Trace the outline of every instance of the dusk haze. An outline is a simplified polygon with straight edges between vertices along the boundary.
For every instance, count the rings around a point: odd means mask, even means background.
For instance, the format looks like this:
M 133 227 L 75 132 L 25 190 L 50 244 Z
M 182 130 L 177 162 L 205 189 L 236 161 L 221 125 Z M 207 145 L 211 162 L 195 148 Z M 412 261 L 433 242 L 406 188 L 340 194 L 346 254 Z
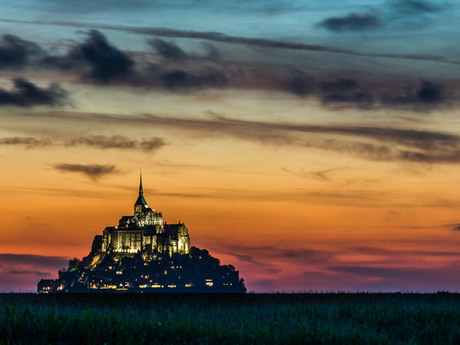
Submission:
M 236 283 L 240 292 L 460 292 L 460 48 L 456 39 L 460 30 L 460 2 L 417 0 L 257 0 L 65 0 L 0 0 L 0 253 L 0 292 L 37 292 L 37 282 L 58 280 L 58 272 L 70 272 L 69 260 L 82 259 L 92 250 L 93 267 L 108 253 L 143 254 L 154 260 L 156 254 L 208 259 L 215 263 L 215 272 L 229 274 L 219 284 L 226 289 Z M 205 284 L 216 287 L 218 281 L 203 275 Z

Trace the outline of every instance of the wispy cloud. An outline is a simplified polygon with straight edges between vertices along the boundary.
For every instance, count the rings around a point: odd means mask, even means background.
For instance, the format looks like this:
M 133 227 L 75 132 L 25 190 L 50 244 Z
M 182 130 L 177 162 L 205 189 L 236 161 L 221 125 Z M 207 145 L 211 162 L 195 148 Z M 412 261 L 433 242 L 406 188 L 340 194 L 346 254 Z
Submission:
M 454 134 L 423 130 L 402 129 L 389 127 L 376 127 L 356 125 L 317 125 L 274 121 L 270 122 L 234 119 L 218 115 L 214 115 L 207 119 L 184 118 L 149 114 L 133 115 L 122 115 L 74 113 L 58 113 L 49 112 L 41 114 L 42 118 L 54 118 L 59 117 L 64 120 L 79 119 L 87 121 L 119 124 L 134 126 L 151 126 L 167 128 L 184 132 L 193 137 L 210 138 L 221 136 L 227 136 L 274 146 L 294 146 L 338 152 L 369 160 L 395 162 L 409 162 L 433 164 L 437 163 L 454 164 L 460 163 L 460 137 Z
M 420 13 L 427 13 L 436 12 L 440 10 L 445 7 L 446 7 L 446 3 L 442 1 L 436 3 L 434 2 L 422 0 L 394 0 L 393 3 L 394 8 L 399 11 L 406 14 L 415 13 L 415 14 Z
M 305 171 L 305 169 L 301 169 L 300 171 L 293 171 L 289 169 L 286 168 L 282 168 L 282 171 L 284 171 L 292 175 L 301 177 L 306 178 L 310 178 L 319 180 L 324 181 L 329 181 L 330 179 L 330 173 L 346 169 L 345 167 L 339 167 L 337 168 L 331 168 L 322 170 L 312 171 Z
M 89 24 L 74 22 L 50 21 L 25 21 L 0 18 L 0 22 L 9 22 L 29 24 L 65 26 L 93 29 L 123 31 L 147 36 L 177 38 L 184 38 L 205 40 L 218 42 L 262 47 L 266 48 L 296 50 L 324 52 L 348 55 L 352 56 L 373 57 L 410 60 L 427 61 L 459 65 L 460 61 L 451 61 L 441 56 L 433 56 L 422 54 L 374 53 L 369 53 L 334 47 L 277 40 L 226 35 L 219 32 L 205 32 L 149 27 L 137 27 L 110 25 L 93 23 Z
M 138 122 L 153 123 L 158 126 L 166 126 L 190 132 L 200 131 L 201 135 L 205 134 L 214 136 L 218 133 L 254 141 L 275 145 L 294 145 L 342 152 L 372 160 L 389 161 L 404 161 L 424 163 L 460 163 L 460 138 L 456 135 L 437 132 L 379 127 L 292 124 L 281 122 L 264 122 L 240 120 L 217 116 L 209 120 L 201 120 L 144 115 L 137 118 Z M 353 140 L 354 137 L 369 140 L 366 142 Z M 316 138 L 310 135 L 306 138 L 301 134 L 308 134 L 317 134 Z
M 37 148 L 47 146 L 51 146 L 53 143 L 51 139 L 47 138 L 25 137 L 3 137 L 5 138 L 0 138 L 0 145 L 16 146 L 17 145 L 24 146 L 27 148 Z
M 87 164 L 77 164 L 59 163 L 53 165 L 52 164 L 53 168 L 63 173 L 67 172 L 80 173 L 85 175 L 94 181 L 96 181 L 100 178 L 108 175 L 119 174 L 120 172 L 116 166 L 114 165 Z
M 141 140 L 131 139 L 125 136 L 119 135 L 106 136 L 104 135 L 95 135 L 93 136 L 87 136 L 70 139 L 65 142 L 65 146 L 80 146 L 80 145 L 102 149 L 113 149 L 136 150 L 141 150 L 147 152 L 151 152 L 159 149 L 167 144 L 162 138 L 156 137 Z
M 0 138 L 0 145 L 11 146 L 23 146 L 29 149 L 36 148 L 50 147 L 52 146 L 56 147 L 64 145 L 66 147 L 72 147 L 85 146 L 97 149 L 102 149 L 135 150 L 145 152 L 153 152 L 167 145 L 168 145 L 163 138 L 157 137 L 153 137 L 139 140 L 120 135 L 104 136 L 106 135 L 95 135 L 91 136 L 87 136 L 61 140 L 51 140 L 50 138 L 42 137 L 6 137 Z

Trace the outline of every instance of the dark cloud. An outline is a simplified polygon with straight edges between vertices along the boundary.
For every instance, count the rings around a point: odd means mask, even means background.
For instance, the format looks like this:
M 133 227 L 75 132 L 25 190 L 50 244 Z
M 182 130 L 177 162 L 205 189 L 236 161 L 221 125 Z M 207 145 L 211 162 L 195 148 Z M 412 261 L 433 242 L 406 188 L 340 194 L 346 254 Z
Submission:
M 28 66 L 33 61 L 46 55 L 43 49 L 35 43 L 25 40 L 13 35 L 3 35 L 0 40 L 0 69 L 20 69 Z
M 444 97 L 443 94 L 443 90 L 442 86 L 438 85 L 435 84 L 428 81 L 424 81 L 417 93 L 417 98 L 420 102 L 432 104 L 433 103 L 438 103 L 442 101 Z
M 376 57 L 394 59 L 402 59 L 422 61 L 429 61 L 450 64 L 459 65 L 460 61 L 451 61 L 444 57 L 440 56 L 409 54 L 399 54 L 391 53 L 387 54 L 375 53 L 366 53 L 345 49 L 326 46 L 299 43 L 266 39 L 231 36 L 218 32 L 202 32 L 162 28 L 142 27 L 134 27 L 98 24 L 88 24 L 73 22 L 39 21 L 27 21 L 4 19 L 0 19 L 0 22 L 7 22 L 46 25 L 66 26 L 93 29 L 123 31 L 143 35 L 159 37 L 182 38 L 188 38 L 235 44 L 250 45 L 268 48 L 296 50 L 313 51 L 326 52 L 353 56 L 370 57 Z
M 66 73 L 74 73 L 92 82 L 107 84 L 115 83 L 138 87 L 166 89 L 172 91 L 176 91 L 227 87 L 232 88 L 281 90 L 302 97 L 312 95 L 320 98 L 325 106 L 355 107 L 362 109 L 373 109 L 379 107 L 401 107 L 411 110 L 429 111 L 435 107 L 449 104 L 449 100 L 454 100 L 454 90 L 447 90 L 446 86 L 427 80 L 422 82 L 418 88 L 411 85 L 402 90 L 400 81 L 370 78 L 363 80 L 348 78 L 325 79 L 317 76 L 314 79 L 301 70 L 277 65 L 267 65 L 225 60 L 221 57 L 217 59 L 213 57 L 187 54 L 177 44 L 159 39 L 149 41 L 163 58 L 160 62 L 155 64 L 148 60 L 137 56 L 136 60 L 109 43 L 104 35 L 98 31 L 91 30 L 84 41 L 73 45 L 68 52 L 60 56 L 49 54 L 30 64 L 30 67 L 58 69 Z M 35 87 L 32 83 L 18 79 L 16 92 L 0 91 L 0 103 L 27 106 L 37 104 L 56 104 L 64 99 L 65 92 L 56 85 L 44 90 Z M 411 56 L 412 59 L 434 59 L 437 57 L 421 56 Z M 214 33 L 204 33 L 211 36 L 218 35 Z M 450 88 L 459 87 L 451 83 Z
M 204 71 L 192 72 L 176 69 L 171 71 L 168 71 L 161 75 L 160 79 L 162 84 L 165 88 L 174 90 L 179 89 L 213 87 L 222 87 L 226 85 L 228 81 L 227 76 L 221 71 L 214 69 L 208 69 Z
M 436 12 L 442 9 L 445 5 L 445 3 L 435 3 L 427 1 L 421 0 L 395 0 L 393 6 L 399 11 L 407 14 L 414 13 L 425 13 Z
M 294 94 L 302 97 L 307 95 L 312 92 L 314 87 L 314 83 L 313 79 L 307 76 L 295 76 L 288 84 L 288 90 L 289 90 Z
M 114 165 L 87 164 L 74 164 L 60 163 L 52 165 L 55 169 L 61 172 L 72 172 L 81 173 L 85 175 L 91 179 L 95 181 L 104 176 L 116 174 L 120 173 L 116 166 Z
M 61 88 L 58 84 L 51 84 L 47 89 L 39 87 L 27 80 L 22 78 L 13 79 L 14 87 L 11 91 L 0 89 L 0 106 L 12 106 L 29 107 L 39 105 L 49 105 L 54 106 L 63 104 L 65 102 L 67 94 L 65 90 Z
M 365 31 L 375 29 L 381 27 L 383 24 L 380 18 L 374 15 L 370 14 L 359 14 L 353 13 L 343 17 L 333 17 L 326 19 L 318 25 L 334 32 L 359 31 Z
M 87 76 L 94 81 L 104 83 L 128 78 L 133 72 L 135 63 L 128 55 L 109 43 L 103 34 L 96 30 L 92 30 L 87 33 L 87 38 L 84 42 L 73 47 L 68 54 L 68 59 L 73 64 L 85 64 L 91 67 Z
M 158 54 L 159 54 L 165 58 L 175 60 L 182 60 L 188 57 L 186 53 L 177 45 L 173 42 L 168 42 L 164 40 L 160 39 L 152 39 L 154 40 L 149 40 L 149 44 L 153 46 Z
M 168 62 L 176 62 L 189 56 L 176 44 L 158 39 L 150 41 L 160 55 L 166 59 L 160 64 L 143 63 L 137 66 L 134 60 L 128 55 L 109 43 L 104 35 L 96 30 L 92 30 L 87 33 L 87 39 L 83 42 L 75 45 L 63 56 L 49 56 L 42 60 L 41 66 L 67 71 L 71 70 L 82 73 L 84 77 L 93 82 L 106 84 L 113 83 L 119 83 L 137 87 L 158 88 L 173 90 L 216 87 L 221 87 L 227 85 L 228 79 L 223 69 L 212 66 L 180 68 L 176 66 L 169 66 Z
M 381 103 L 388 105 L 419 105 L 424 107 L 431 106 L 435 106 L 440 104 L 445 100 L 444 91 L 444 86 L 427 81 L 423 81 L 419 87 L 414 92 L 412 87 L 408 87 L 405 91 L 401 93 L 385 94 L 381 96 Z
M 39 147 L 48 146 L 52 145 L 52 141 L 50 139 L 46 138 L 24 137 L 3 137 L 5 138 L 0 138 L 0 145 L 23 145 L 27 147 L 28 148 L 34 148 Z
M 346 79 L 340 78 L 340 79 L 330 82 L 324 82 L 321 86 L 321 91 L 324 93 L 341 93 L 345 91 L 347 91 L 351 89 L 355 89 L 359 87 L 359 83 L 355 80 L 351 79 Z
M 358 81 L 351 79 L 345 79 L 341 78 L 335 81 L 322 83 L 320 90 L 320 96 L 324 104 L 335 103 L 352 103 L 360 107 L 365 108 L 372 106 L 374 100 L 374 96 L 368 91 L 361 87 L 360 86 Z
M 125 136 L 119 135 L 106 136 L 102 135 L 95 135 L 93 136 L 80 137 L 69 140 L 64 144 L 67 146 L 75 146 L 82 145 L 102 149 L 117 149 L 138 150 L 142 150 L 146 152 L 150 152 L 158 149 L 166 145 L 166 142 L 161 138 L 155 137 L 147 139 L 139 140 L 131 139 Z
M 460 224 L 454 224 L 452 228 L 454 231 L 460 231 Z
M 399 85 L 386 83 L 380 86 L 362 85 L 357 79 L 341 78 L 331 81 L 326 81 L 321 84 L 318 93 L 324 105 L 345 104 L 357 107 L 361 109 L 372 109 L 380 107 L 412 107 L 408 109 L 428 111 L 447 103 L 454 98 L 445 97 L 445 86 L 428 81 L 423 81 L 416 87 L 413 82 L 403 88 Z

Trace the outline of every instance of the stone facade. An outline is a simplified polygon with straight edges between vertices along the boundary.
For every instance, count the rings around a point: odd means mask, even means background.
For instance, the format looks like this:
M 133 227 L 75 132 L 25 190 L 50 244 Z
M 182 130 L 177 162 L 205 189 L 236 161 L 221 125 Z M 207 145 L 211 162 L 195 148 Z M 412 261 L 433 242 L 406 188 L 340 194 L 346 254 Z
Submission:
M 102 241 L 100 251 L 107 253 L 133 253 L 144 252 L 151 253 L 156 252 L 174 254 L 188 254 L 190 249 L 189 237 L 187 228 L 183 223 L 173 224 L 168 224 L 164 222 L 162 214 L 149 207 L 143 195 L 142 176 L 140 176 L 139 195 L 134 205 L 134 216 L 123 216 L 119 221 L 119 225 L 112 227 L 106 227 L 103 232 Z

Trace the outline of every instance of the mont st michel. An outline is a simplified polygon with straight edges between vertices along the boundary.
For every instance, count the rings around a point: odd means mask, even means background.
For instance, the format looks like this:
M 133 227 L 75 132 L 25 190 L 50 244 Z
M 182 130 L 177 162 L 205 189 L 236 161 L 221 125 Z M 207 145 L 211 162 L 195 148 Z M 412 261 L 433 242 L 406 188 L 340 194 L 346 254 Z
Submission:
M 149 206 L 144 196 L 141 172 L 137 199 L 134 205 L 134 214 L 121 217 L 117 226 L 109 226 L 104 229 L 102 235 L 95 235 L 89 255 L 80 260 L 76 258 L 69 261 L 68 268 L 59 271 L 59 279 L 42 279 L 38 284 L 37 289 L 39 293 L 96 292 L 193 292 L 244 293 L 246 290 L 243 279 L 239 277 L 239 272 L 231 265 L 221 265 L 219 260 L 211 256 L 208 251 L 190 246 L 189 230 L 184 223 L 170 224 L 165 221 L 162 214 Z

